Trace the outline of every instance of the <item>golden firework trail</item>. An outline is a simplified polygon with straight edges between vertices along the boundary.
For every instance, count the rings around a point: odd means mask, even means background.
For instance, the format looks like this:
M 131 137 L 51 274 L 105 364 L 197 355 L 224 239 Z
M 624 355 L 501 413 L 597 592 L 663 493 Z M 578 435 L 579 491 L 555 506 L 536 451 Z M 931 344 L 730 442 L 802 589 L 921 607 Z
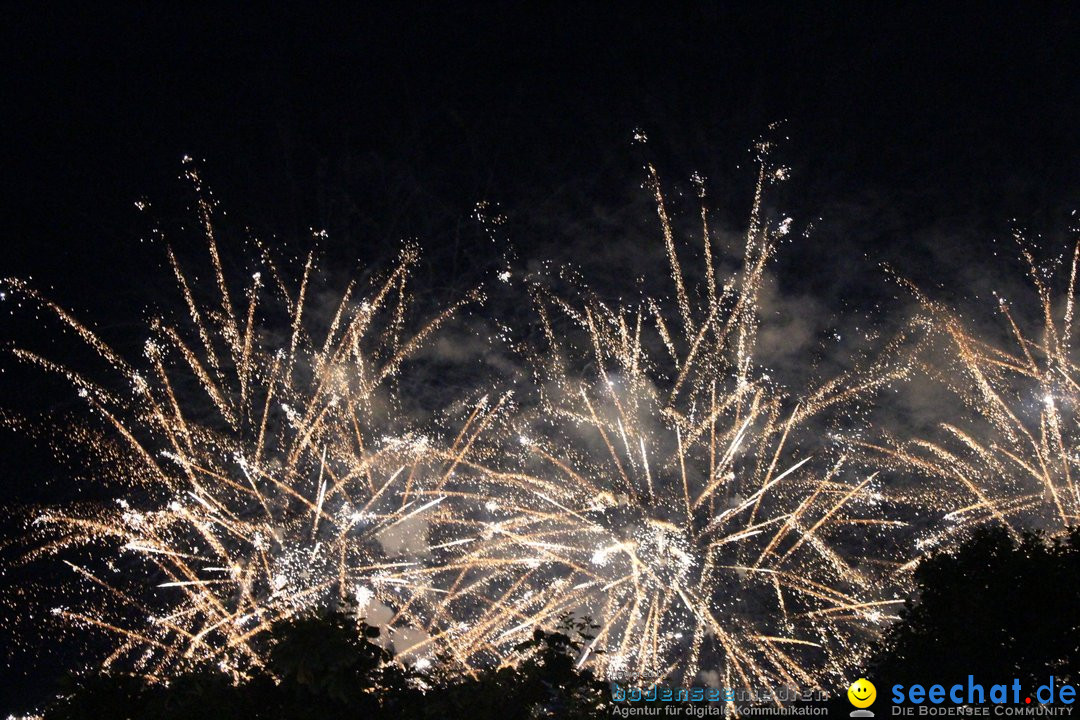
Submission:
M 970 529 L 987 524 L 999 524 L 1015 534 L 1025 529 L 1063 530 L 1076 526 L 1080 518 L 1080 388 L 1074 351 L 1075 313 L 1080 242 L 1062 260 L 1062 273 L 1040 265 L 1018 234 L 1022 257 L 1037 302 L 1038 318 L 1034 323 L 1025 322 L 1002 296 L 997 299 L 997 338 L 942 302 L 931 299 L 910 282 L 903 282 L 914 294 L 923 312 L 917 321 L 940 349 L 922 364 L 926 374 L 951 392 L 965 411 L 954 421 L 941 423 L 935 435 L 908 440 L 891 440 L 873 448 L 905 472 L 922 474 L 935 479 L 925 504 L 940 510 L 942 523 L 919 541 L 922 547 L 934 547 L 965 536 Z
M 907 374 L 907 364 L 891 359 L 828 381 L 800 397 L 792 397 L 756 363 L 755 350 L 760 317 L 759 298 L 769 262 L 790 223 L 768 224 L 760 207 L 765 188 L 781 174 L 764 155 L 741 268 L 723 282 L 713 263 L 713 240 L 704 222 L 704 285 L 687 280 L 655 169 L 648 169 L 669 260 L 673 297 L 614 307 L 597 300 L 565 300 L 537 287 L 534 293 L 545 342 L 531 354 L 539 403 L 511 424 L 518 454 L 505 468 L 477 467 L 444 487 L 459 503 L 463 534 L 475 533 L 476 542 L 461 546 L 459 577 L 442 601 L 446 616 L 469 619 L 459 639 L 497 662 L 514 662 L 514 645 L 566 613 L 591 616 L 599 627 L 577 662 L 612 677 L 688 683 L 702 677 L 726 686 L 810 688 L 859 659 L 867 640 L 896 607 L 893 572 L 909 558 L 889 551 L 881 535 L 905 524 L 888 515 L 888 500 L 874 476 L 859 473 L 842 442 L 814 438 L 828 413 L 851 414 L 854 403 Z

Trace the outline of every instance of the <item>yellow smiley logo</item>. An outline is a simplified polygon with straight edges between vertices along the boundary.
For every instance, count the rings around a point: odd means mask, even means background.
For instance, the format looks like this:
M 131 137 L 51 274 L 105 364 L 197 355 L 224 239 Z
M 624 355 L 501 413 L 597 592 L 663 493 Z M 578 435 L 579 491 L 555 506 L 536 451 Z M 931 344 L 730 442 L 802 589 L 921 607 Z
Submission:
M 865 708 L 873 704 L 876 698 L 876 689 L 874 685 L 864 678 L 860 678 L 851 685 L 848 689 L 848 698 L 852 705 L 858 708 Z

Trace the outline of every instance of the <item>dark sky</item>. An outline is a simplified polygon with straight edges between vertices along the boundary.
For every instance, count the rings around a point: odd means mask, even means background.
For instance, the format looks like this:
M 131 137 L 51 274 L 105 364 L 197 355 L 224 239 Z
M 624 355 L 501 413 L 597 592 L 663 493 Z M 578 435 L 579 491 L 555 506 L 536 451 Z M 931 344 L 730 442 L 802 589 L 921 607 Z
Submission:
M 929 227 L 969 228 L 977 221 L 998 229 L 1012 217 L 1053 226 L 1074 200 L 1080 172 L 1076 159 L 1080 85 L 1076 82 L 1078 13 L 1064 4 L 969 4 L 940 9 L 882 3 L 665 5 L 659 9 L 479 7 L 466 7 L 311 13 L 308 9 L 202 12 L 148 6 L 123 10 L 22 10 L 9 13 L 4 48 L 4 240 L 8 270 L 75 286 L 75 298 L 102 287 L 95 274 L 124 266 L 137 223 L 131 202 L 142 195 L 158 202 L 179 194 L 175 180 L 184 153 L 205 161 L 204 173 L 234 215 L 266 232 L 291 235 L 313 226 L 340 230 L 331 243 L 378 248 L 415 234 L 434 246 L 447 240 L 478 200 L 490 200 L 521 221 L 516 240 L 521 245 L 554 215 L 581 218 L 598 207 L 615 212 L 638 190 L 642 153 L 629 146 L 631 131 L 641 126 L 652 139 L 647 154 L 673 182 L 698 169 L 711 178 L 712 202 L 741 221 L 750 191 L 746 150 L 771 122 L 786 120 L 787 145 L 780 158 L 796 170 L 791 193 L 804 216 L 838 218 L 856 253 L 879 246 L 905 246 Z
M 470 216 L 476 202 L 491 201 L 511 219 L 505 231 L 518 259 L 623 260 L 637 273 L 660 238 L 642 184 L 642 160 L 654 160 L 676 192 L 695 169 L 709 177 L 710 201 L 726 226 L 737 229 L 748 209 L 754 175 L 748 147 L 782 119 L 780 158 L 794 172 L 778 203 L 815 234 L 785 254 L 777 275 L 830 314 L 878 302 L 884 261 L 927 283 L 950 286 L 983 275 L 992 239 L 1007 235 L 1012 222 L 1050 236 L 1065 229 L 1080 192 L 1079 10 L 1065 3 L 931 4 L 927 3 L 664 3 L 648 12 L 619 4 L 597 7 L 454 4 L 322 12 L 307 7 L 209 11 L 132 5 L 125 9 L 19 6 L 5 11 L 0 100 L 4 144 L 0 194 L 0 275 L 28 276 L 62 302 L 108 326 L 135 323 L 162 280 L 160 250 L 137 243 L 146 226 L 132 205 L 145 196 L 166 216 L 183 216 L 188 198 L 177 179 L 182 155 L 194 156 L 229 214 L 258 233 L 294 242 L 311 227 L 330 231 L 322 245 L 331 263 L 385 258 L 403 238 L 416 238 L 431 259 L 428 281 L 442 287 L 471 282 L 500 258 Z M 3 479 L 9 509 L 35 494 L 26 470 L 39 464 L 20 441 L 8 453 Z M 41 689 L 30 666 L 12 667 L 11 697 Z M 2 404 L 19 406 L 39 390 L 4 379 Z M 630 142 L 635 127 L 651 138 L 645 149 Z

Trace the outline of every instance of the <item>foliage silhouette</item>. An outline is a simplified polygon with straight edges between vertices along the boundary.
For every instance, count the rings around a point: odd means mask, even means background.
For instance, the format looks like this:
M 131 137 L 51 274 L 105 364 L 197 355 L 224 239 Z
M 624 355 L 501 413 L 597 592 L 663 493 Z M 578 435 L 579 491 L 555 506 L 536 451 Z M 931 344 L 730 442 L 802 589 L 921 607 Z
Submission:
M 1080 667 L 1080 528 L 1060 538 L 1048 538 L 1040 533 L 1025 533 L 1015 536 L 1003 529 L 986 529 L 952 553 L 939 553 L 923 561 L 916 572 L 917 601 L 908 601 L 900 621 L 884 636 L 871 667 L 874 676 L 889 684 L 966 682 L 968 674 L 989 682 L 1005 682 L 1017 677 L 1028 689 L 1047 682 L 1052 674 L 1058 684 L 1080 680 L 1076 670 Z

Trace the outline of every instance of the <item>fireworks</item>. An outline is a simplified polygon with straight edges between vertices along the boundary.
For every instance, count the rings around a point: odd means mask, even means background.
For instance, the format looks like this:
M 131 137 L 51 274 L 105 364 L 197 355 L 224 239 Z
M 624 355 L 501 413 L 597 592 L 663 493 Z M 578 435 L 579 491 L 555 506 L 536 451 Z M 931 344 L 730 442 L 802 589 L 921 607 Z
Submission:
M 413 251 L 365 295 L 350 285 L 328 313 L 309 310 L 317 274 L 309 257 L 294 288 L 266 257 L 237 304 L 217 249 L 210 203 L 199 203 L 217 293 L 210 303 L 169 253 L 186 318 L 154 321 L 141 363 L 130 363 L 75 318 L 16 280 L 6 290 L 35 302 L 83 339 L 120 377 L 121 389 L 21 349 L 19 357 L 65 376 L 88 405 L 92 421 L 74 435 L 86 441 L 104 475 L 123 488 L 112 504 L 42 512 L 34 526 L 46 541 L 36 554 L 62 554 L 95 604 L 58 606 L 55 612 L 67 624 L 105 629 L 114 644 L 108 662 L 126 661 L 149 676 L 165 676 L 191 663 L 212 662 L 237 675 L 262 662 L 260 636 L 273 622 L 314 607 L 355 606 L 368 621 L 386 627 L 396 650 L 422 662 L 437 653 L 468 667 L 517 662 L 515 644 L 566 613 L 591 616 L 600 628 L 578 661 L 609 675 L 692 682 L 701 677 L 729 687 L 818 687 L 825 674 L 844 674 L 895 607 L 896 571 L 910 559 L 885 537 L 905 525 L 883 484 L 851 460 L 859 404 L 909 371 L 894 355 L 796 394 L 771 378 L 756 356 L 760 296 L 769 263 L 792 221 L 766 222 L 760 203 L 768 185 L 783 176 L 764 156 L 740 268 L 727 278 L 719 269 L 703 211 L 702 277 L 687 275 L 655 171 L 649 170 L 671 272 L 672 295 L 616 307 L 583 295 L 567 299 L 537 283 L 531 288 L 544 343 L 526 351 L 535 387 L 520 404 L 498 388 L 453 403 L 467 410 L 458 422 L 407 419 L 397 381 L 411 357 L 461 306 L 454 304 L 412 331 L 407 283 Z M 113 554 L 102 569 L 80 559 L 78 549 L 104 546 Z
M 935 437 L 893 442 L 878 449 L 904 470 L 921 472 L 936 480 L 926 491 L 934 496 L 926 502 L 942 510 L 944 524 L 920 542 L 931 547 L 983 524 L 1000 524 L 1014 533 L 1028 527 L 1058 531 L 1075 526 L 1080 516 L 1080 455 L 1080 426 L 1077 415 L 1077 370 L 1073 356 L 1073 340 L 1079 243 L 1065 262 L 1066 281 L 1055 286 L 1055 273 L 1039 266 L 1021 241 L 1021 252 L 1037 301 L 1040 328 L 1032 332 L 1002 297 L 997 300 L 1003 342 L 995 342 L 944 304 L 933 300 L 907 282 L 924 312 L 918 322 L 943 346 L 942 360 L 925 362 L 926 370 L 959 398 L 965 411 L 961 418 L 941 424 Z
M 824 672 L 841 672 L 898 601 L 885 593 L 891 573 L 906 557 L 890 557 L 879 541 L 872 550 L 859 535 L 876 535 L 905 524 L 882 512 L 889 504 L 873 477 L 851 467 L 844 442 L 819 443 L 812 438 L 828 411 L 851 412 L 852 403 L 907 373 L 904 363 L 884 363 L 834 379 L 800 398 L 791 397 L 754 362 L 759 295 L 768 262 L 790 221 L 769 226 L 754 207 L 741 270 L 723 284 L 712 266 L 711 240 L 706 226 L 704 287 L 696 298 L 685 278 L 655 171 L 650 170 L 670 265 L 675 307 L 649 298 L 633 307 L 611 307 L 595 300 L 580 306 L 537 289 L 536 298 L 546 341 L 532 360 L 540 400 L 530 416 L 515 423 L 516 458 L 505 471 L 484 470 L 455 485 L 453 490 L 483 529 L 483 539 L 465 547 L 460 577 L 446 601 L 452 615 L 471 618 L 464 638 L 497 660 L 512 661 L 514 644 L 566 613 L 591 615 L 600 627 L 580 660 L 610 675 L 691 683 L 703 673 L 725 687 L 815 687 Z M 776 175 L 763 163 L 757 197 Z

